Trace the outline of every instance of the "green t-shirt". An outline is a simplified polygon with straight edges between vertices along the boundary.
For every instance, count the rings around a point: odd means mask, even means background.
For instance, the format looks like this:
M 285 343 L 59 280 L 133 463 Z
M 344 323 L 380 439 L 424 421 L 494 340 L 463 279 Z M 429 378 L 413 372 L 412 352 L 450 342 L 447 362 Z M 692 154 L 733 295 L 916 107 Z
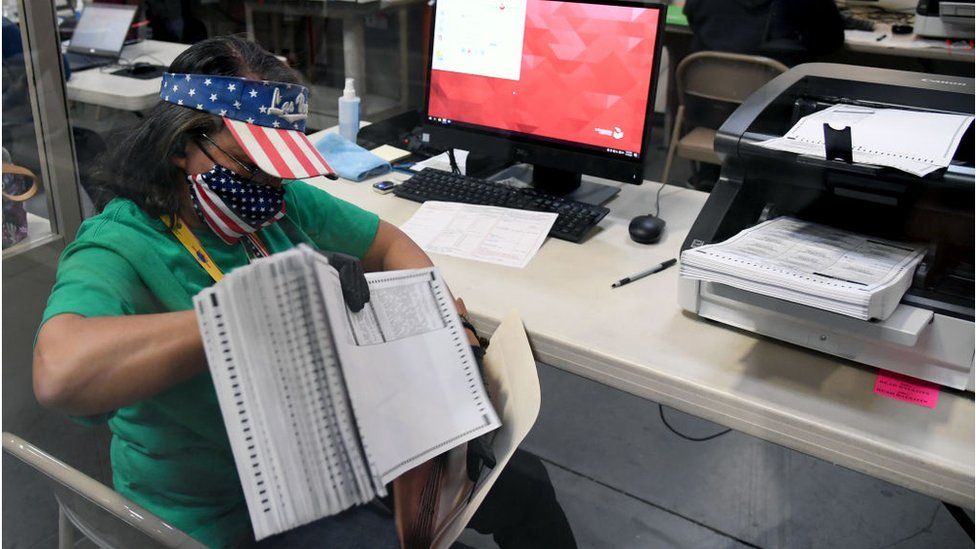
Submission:
M 252 535 L 243 495 L 210 374 L 205 372 L 149 399 L 105 415 L 113 433 L 111 452 L 115 489 L 208 546 L 233 546 Z M 73 313 L 89 317 L 158 313 L 192 309 L 192 297 L 214 281 L 158 218 L 150 218 L 130 200 L 115 199 L 98 215 L 83 222 L 76 238 L 61 255 L 56 281 L 41 323 L 61 313 Z M 373 242 L 379 221 L 377 216 L 295 180 L 285 185 L 286 218 L 258 232 L 271 253 L 286 250 L 305 240 L 321 249 L 362 257 Z M 242 243 L 226 246 L 209 228 L 193 231 L 224 274 L 249 262 Z

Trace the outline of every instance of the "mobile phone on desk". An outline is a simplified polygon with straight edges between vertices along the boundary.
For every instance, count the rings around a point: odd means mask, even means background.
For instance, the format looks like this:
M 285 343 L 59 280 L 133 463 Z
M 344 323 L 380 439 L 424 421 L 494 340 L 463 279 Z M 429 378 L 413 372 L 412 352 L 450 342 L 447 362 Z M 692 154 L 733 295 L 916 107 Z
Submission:
M 375 191 L 381 194 L 386 194 L 392 191 L 399 183 L 392 181 L 388 180 L 384 180 L 375 183 L 374 182 L 372 186 Z

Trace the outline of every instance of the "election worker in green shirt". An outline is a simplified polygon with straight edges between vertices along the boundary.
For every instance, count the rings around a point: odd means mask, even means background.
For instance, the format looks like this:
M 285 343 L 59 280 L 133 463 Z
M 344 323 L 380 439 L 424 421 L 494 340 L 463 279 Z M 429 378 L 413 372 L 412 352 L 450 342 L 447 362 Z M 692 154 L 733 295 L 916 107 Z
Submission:
M 297 73 L 252 42 L 230 36 L 210 39 L 190 47 L 173 62 L 163 79 L 159 103 L 129 137 L 111 145 L 105 178 L 111 180 L 98 198 L 102 212 L 83 223 L 75 240 L 65 249 L 35 346 L 33 387 L 39 401 L 86 422 L 107 421 L 112 431 L 111 454 L 114 489 L 210 547 L 235 547 L 255 544 L 250 522 L 192 307 L 192 297 L 230 271 L 253 260 L 305 243 L 325 253 L 339 272 L 345 300 L 351 309 L 360 310 L 369 296 L 362 272 L 431 266 L 430 258 L 402 232 L 374 215 L 300 181 L 322 175 L 335 179 L 331 169 L 304 134 L 309 96 Z M 480 513 L 471 524 L 482 533 L 492 532 L 502 546 L 533 546 L 532 536 L 555 542 L 549 546 L 576 546 L 541 463 L 529 463 L 523 472 L 508 466 L 484 508 L 501 511 Z M 325 545 L 373 547 L 398 545 L 392 519 L 373 520 L 359 508 L 315 523 L 317 531 L 273 546 Z

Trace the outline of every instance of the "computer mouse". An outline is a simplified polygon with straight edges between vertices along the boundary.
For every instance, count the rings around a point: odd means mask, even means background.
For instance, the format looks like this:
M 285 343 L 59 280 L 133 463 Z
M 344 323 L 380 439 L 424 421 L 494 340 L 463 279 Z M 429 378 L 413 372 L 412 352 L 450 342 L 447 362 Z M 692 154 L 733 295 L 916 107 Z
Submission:
M 155 71 L 156 69 L 154 65 L 148 63 L 142 62 L 137 62 L 130 65 L 129 72 L 134 75 L 138 75 L 147 74 Z
M 629 227 L 629 233 L 632 240 L 638 243 L 645 244 L 652 244 L 658 242 L 664 230 L 666 223 L 663 219 L 649 214 L 637 216 L 631 220 Z

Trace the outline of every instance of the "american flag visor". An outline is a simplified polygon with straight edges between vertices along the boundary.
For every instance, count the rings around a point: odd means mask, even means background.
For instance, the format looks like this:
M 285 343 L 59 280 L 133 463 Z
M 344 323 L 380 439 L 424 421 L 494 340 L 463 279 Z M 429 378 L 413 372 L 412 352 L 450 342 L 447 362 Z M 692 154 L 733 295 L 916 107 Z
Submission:
M 289 83 L 210 75 L 164 73 L 160 95 L 164 101 L 184 107 L 205 111 L 223 118 L 225 124 L 237 142 L 253 162 L 267 174 L 285 179 L 304 179 L 320 175 L 336 178 L 333 170 L 304 133 L 308 112 L 308 89 L 303 86 Z

